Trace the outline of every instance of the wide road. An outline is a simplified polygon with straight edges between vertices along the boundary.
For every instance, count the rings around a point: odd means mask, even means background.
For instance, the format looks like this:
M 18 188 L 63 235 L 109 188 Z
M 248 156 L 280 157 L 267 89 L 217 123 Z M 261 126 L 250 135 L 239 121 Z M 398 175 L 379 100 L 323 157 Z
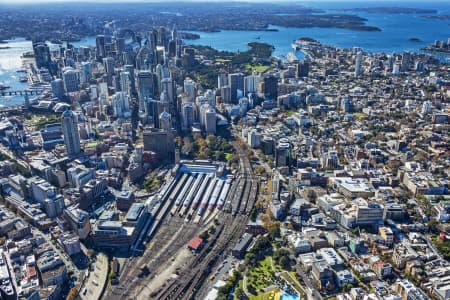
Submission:
M 107 283 L 108 269 L 108 262 L 109 264 L 108 258 L 104 253 L 98 253 L 96 261 L 92 265 L 93 271 L 89 272 L 89 276 L 86 279 L 82 288 L 79 295 L 81 299 L 86 300 L 99 300 L 104 287 Z

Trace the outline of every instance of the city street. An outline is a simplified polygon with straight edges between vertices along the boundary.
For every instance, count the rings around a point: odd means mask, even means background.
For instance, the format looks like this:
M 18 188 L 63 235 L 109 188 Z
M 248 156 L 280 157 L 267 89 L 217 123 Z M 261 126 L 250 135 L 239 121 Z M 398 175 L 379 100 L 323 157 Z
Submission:
M 81 299 L 91 300 L 95 300 L 100 299 L 101 294 L 104 286 L 107 282 L 108 272 L 108 260 L 107 256 L 102 253 L 99 253 L 95 262 L 91 265 L 90 269 L 89 274 L 80 290 L 80 295 Z

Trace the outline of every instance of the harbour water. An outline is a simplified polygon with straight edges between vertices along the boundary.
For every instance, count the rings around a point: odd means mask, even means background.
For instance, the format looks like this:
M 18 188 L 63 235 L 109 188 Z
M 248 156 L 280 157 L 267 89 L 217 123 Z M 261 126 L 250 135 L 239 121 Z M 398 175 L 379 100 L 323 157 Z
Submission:
M 22 67 L 21 55 L 25 52 L 32 50 L 31 42 L 23 39 L 14 39 L 16 40 L 7 41 L 7 44 L 0 44 L 0 47 L 10 47 L 7 49 L 0 49 L 0 84 L 10 87 L 10 90 L 23 90 L 27 88 L 29 84 L 19 81 L 19 76 L 25 74 L 21 73 L 17 73 L 17 70 L 21 69 Z M 23 103 L 23 96 L 9 96 L 7 97 L 0 97 L 0 105 L 15 105 Z
M 398 14 L 339 11 L 334 9 L 361 7 L 403 7 L 437 9 L 439 15 L 445 15 L 450 14 L 450 2 L 428 2 L 418 3 L 390 2 L 367 2 L 361 3 L 357 2 L 347 3 L 334 2 L 322 3 L 311 2 L 312 7 L 324 9 L 326 13 L 342 13 L 355 14 L 367 20 L 366 24 L 370 26 L 376 26 L 382 31 L 360 31 L 332 28 L 288 28 L 273 26 L 268 27 L 279 32 L 265 31 L 245 31 L 193 32 L 200 35 L 200 39 L 186 41 L 186 43 L 194 45 L 207 45 L 219 50 L 227 51 L 246 50 L 248 42 L 254 41 L 267 43 L 275 46 L 274 55 L 280 57 L 291 51 L 291 44 L 293 40 L 302 37 L 314 38 L 324 44 L 347 48 L 355 46 L 360 47 L 369 52 L 400 53 L 404 51 L 417 51 L 421 48 L 432 43 L 436 40 L 447 40 L 450 36 L 450 20 L 441 20 L 420 18 L 424 14 Z M 420 42 L 410 42 L 409 38 L 418 38 Z
M 367 25 L 379 27 L 381 31 L 377 32 L 359 31 L 331 28 L 290 28 L 270 26 L 269 28 L 279 31 L 238 31 L 204 32 L 194 32 L 200 34 L 200 39 L 194 40 L 186 40 L 186 44 L 197 45 L 206 45 L 222 51 L 245 51 L 249 42 L 262 42 L 271 44 L 275 46 L 274 56 L 282 57 L 292 50 L 291 45 L 293 40 L 302 37 L 308 37 L 316 39 L 323 43 L 347 48 L 356 46 L 370 52 L 400 53 L 404 51 L 417 51 L 421 48 L 437 40 L 447 40 L 450 36 L 450 20 L 423 19 L 420 14 L 400 14 L 353 12 L 344 12 L 354 14 L 367 19 Z M 30 42 L 19 38 L 0 45 L 9 49 L 0 49 L 0 83 L 5 84 L 15 90 L 25 89 L 28 84 L 19 82 L 20 74 L 16 72 L 21 66 L 21 53 L 33 50 Z M 313 2 L 311 6 L 324 9 L 329 13 L 344 13 L 332 9 L 359 7 L 381 7 L 393 6 L 392 2 L 388 3 L 376 2 L 354 3 L 321 3 Z M 450 14 L 450 3 L 446 2 L 406 3 L 395 3 L 395 6 L 436 9 L 440 15 Z M 23 97 L 0 97 L 0 105 L 15 105 L 23 102 Z M 76 46 L 95 46 L 95 37 L 87 37 L 81 41 L 72 43 Z M 418 38 L 420 42 L 411 42 L 409 38 Z M 302 58 L 300 53 L 298 58 Z

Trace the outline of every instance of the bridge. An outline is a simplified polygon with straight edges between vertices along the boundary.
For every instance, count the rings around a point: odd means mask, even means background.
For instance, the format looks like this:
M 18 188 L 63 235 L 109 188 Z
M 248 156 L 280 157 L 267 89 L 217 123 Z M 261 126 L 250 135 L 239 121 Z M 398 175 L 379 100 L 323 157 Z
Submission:
M 35 95 L 40 95 L 43 91 L 43 89 L 35 89 L 31 90 L 4 90 L 0 91 L 0 97 L 12 96 L 16 96 Z

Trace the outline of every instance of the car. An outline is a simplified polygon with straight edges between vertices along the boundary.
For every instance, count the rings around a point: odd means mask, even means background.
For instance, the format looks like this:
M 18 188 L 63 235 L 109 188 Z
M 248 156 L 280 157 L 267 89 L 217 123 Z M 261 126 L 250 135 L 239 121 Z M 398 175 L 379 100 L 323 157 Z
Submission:
M 98 282 L 95 280 L 93 280 L 92 283 L 97 286 L 98 286 Z
M 82 294 L 85 295 L 86 295 L 87 291 L 87 290 L 86 286 L 84 289 L 83 287 Z

